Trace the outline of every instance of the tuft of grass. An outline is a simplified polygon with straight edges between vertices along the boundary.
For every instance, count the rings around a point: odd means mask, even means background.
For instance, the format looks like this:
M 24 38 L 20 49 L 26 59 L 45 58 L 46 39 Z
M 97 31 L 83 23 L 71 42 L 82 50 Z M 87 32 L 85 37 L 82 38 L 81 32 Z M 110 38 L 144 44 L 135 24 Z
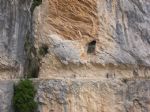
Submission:
M 15 86 L 14 87 L 14 95 L 13 102 L 15 110 L 15 112 L 35 112 L 36 108 L 37 108 L 37 104 L 34 100 L 34 99 L 36 92 L 36 91 L 32 83 L 33 82 L 27 79 L 23 80 L 22 80 Z

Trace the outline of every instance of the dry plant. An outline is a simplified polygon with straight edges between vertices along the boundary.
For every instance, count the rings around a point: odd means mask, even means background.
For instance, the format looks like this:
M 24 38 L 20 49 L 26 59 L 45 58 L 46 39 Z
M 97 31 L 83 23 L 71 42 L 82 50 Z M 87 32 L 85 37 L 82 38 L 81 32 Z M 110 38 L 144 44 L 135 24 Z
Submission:
M 98 21 L 97 4 L 97 0 L 49 0 L 49 6 L 48 17 L 47 22 L 50 24 L 51 30 L 59 34 L 64 36 L 66 38 L 71 40 L 73 39 L 77 40 L 85 38 L 92 39 L 97 37 L 98 33 Z

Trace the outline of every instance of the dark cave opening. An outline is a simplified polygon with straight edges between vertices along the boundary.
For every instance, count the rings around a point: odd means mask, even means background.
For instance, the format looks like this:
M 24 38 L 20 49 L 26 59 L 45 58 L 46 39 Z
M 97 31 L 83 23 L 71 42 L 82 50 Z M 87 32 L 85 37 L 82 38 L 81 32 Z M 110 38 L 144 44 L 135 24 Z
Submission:
M 96 45 L 96 40 L 94 40 L 89 43 L 88 44 L 87 53 L 91 54 L 94 53 L 95 53 Z

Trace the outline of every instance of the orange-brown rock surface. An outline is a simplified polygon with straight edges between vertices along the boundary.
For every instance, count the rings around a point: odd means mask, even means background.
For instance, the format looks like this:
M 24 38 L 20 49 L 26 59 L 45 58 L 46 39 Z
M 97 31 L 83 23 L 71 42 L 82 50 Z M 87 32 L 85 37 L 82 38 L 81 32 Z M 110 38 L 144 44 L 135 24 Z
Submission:
M 0 112 L 13 112 L 12 102 L 13 96 L 13 85 L 21 77 L 25 77 L 28 75 L 35 76 L 32 74 L 26 74 L 28 70 L 32 73 L 39 73 L 37 79 L 32 79 L 37 90 L 36 99 L 38 106 L 37 112 L 150 112 L 150 91 L 150 38 L 150 0 L 42 0 L 42 4 L 36 7 L 32 14 L 31 12 L 32 0 L 0 0 Z
M 149 40 L 150 36 L 149 31 L 149 1 L 139 1 L 137 2 L 133 0 L 129 1 L 111 0 L 110 1 L 104 0 L 43 0 L 42 4 L 35 10 L 34 15 L 34 23 L 35 38 L 36 48 L 38 48 L 43 44 L 47 44 L 49 47 L 49 53 L 43 58 L 41 62 L 40 73 L 40 77 L 44 77 L 69 76 L 74 76 L 73 74 L 80 76 L 99 76 L 102 71 L 108 71 L 115 68 L 119 71 L 134 71 L 134 69 L 139 69 L 140 72 L 143 67 L 149 68 L 150 62 L 149 56 L 150 54 L 150 48 Z M 95 71 L 92 75 L 90 71 Z M 133 74 L 129 72 L 128 76 Z M 93 49 L 92 46 L 92 41 L 93 43 Z

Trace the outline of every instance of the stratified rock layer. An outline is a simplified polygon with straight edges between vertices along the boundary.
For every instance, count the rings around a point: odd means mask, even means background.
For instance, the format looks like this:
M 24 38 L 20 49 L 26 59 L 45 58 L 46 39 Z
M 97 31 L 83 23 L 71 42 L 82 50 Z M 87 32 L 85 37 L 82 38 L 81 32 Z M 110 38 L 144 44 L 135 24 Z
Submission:
M 149 68 L 150 64 L 150 7 L 150 2 L 146 0 L 78 0 L 43 0 L 42 5 L 35 10 L 34 15 L 34 19 L 35 23 L 34 25 L 36 45 L 38 49 L 43 42 L 49 46 L 49 52 L 46 57 L 44 57 L 41 63 L 40 77 L 61 76 L 65 77 L 57 72 L 60 71 L 64 71 L 65 72 L 79 74 L 78 76 L 81 76 L 81 72 L 77 70 L 81 67 L 77 65 L 89 66 L 88 67 L 89 72 L 95 65 L 103 65 L 105 71 L 108 66 L 113 66 L 117 68 L 124 65 L 129 66 L 122 69 L 128 70 L 132 69 L 132 72 L 135 68 L 140 70 L 141 67 L 137 67 L 140 65 Z M 91 53 L 88 52 L 89 46 L 89 42 L 96 41 L 95 48 Z M 67 68 L 66 70 L 64 67 L 64 63 Z M 69 67 L 73 65 L 75 67 Z M 76 67 L 77 71 L 75 71 Z
M 149 112 L 150 110 L 149 104 L 150 100 L 150 80 L 137 79 L 133 80 L 125 80 L 107 79 L 103 78 L 105 79 L 65 79 L 67 80 L 62 79 L 40 80 L 35 80 L 33 81 L 37 89 L 37 94 L 35 100 L 37 100 L 38 104 L 38 112 Z M 1 80 L 0 85 L 1 83 L 0 90 L 0 111 L 3 112 L 12 112 L 13 108 L 12 107 L 13 87 L 13 83 L 12 81 L 2 82 Z
M 30 25 L 33 18 L 33 28 L 34 32 L 32 32 L 35 38 L 35 46 L 37 50 L 37 55 L 40 62 L 40 68 L 39 79 L 33 79 L 34 84 L 37 89 L 37 94 L 35 99 L 38 103 L 38 111 L 41 112 L 149 112 L 150 110 L 149 103 L 150 105 L 150 79 L 149 81 L 150 73 L 150 0 L 42 0 L 42 4 L 35 9 L 32 20 L 30 17 L 30 12 L 31 0 L 0 0 L 0 79 L 18 78 L 23 71 L 25 58 L 24 53 L 24 39 L 27 35 L 28 31 L 31 31 Z M 12 112 L 13 110 L 12 104 L 13 92 L 13 81 L 0 81 L 0 112 Z M 49 47 L 48 54 L 41 56 L 38 51 L 45 50 L 40 46 L 45 45 Z
M 109 80 L 109 79 L 98 80 L 89 79 L 91 80 L 79 79 L 81 80 L 75 79 L 73 80 L 44 80 L 39 82 L 38 89 L 37 98 L 40 105 L 39 106 L 39 111 L 42 112 L 50 112 L 48 111 L 57 112 L 149 112 L 150 110 L 149 104 L 150 100 L 149 94 L 150 88 L 150 81 L 148 80 L 141 80 L 139 79 L 131 81 L 125 80 L 121 81 L 113 79 Z

